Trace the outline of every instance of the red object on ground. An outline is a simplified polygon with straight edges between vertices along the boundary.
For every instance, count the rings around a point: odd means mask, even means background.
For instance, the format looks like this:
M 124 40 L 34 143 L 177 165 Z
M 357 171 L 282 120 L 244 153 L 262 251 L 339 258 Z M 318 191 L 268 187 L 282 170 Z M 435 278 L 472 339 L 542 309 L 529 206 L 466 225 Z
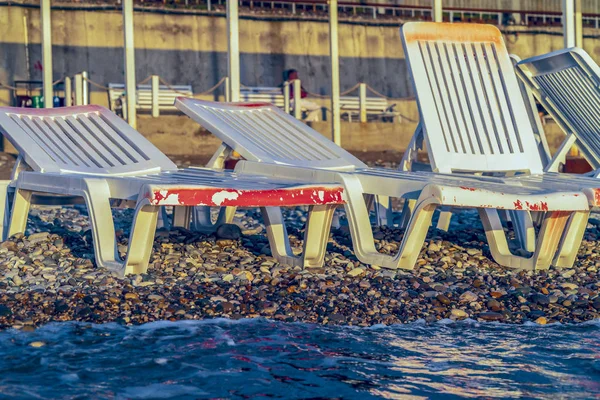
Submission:
M 592 167 L 589 164 L 584 158 L 578 157 L 567 157 L 565 163 L 563 172 L 568 173 L 572 173 L 581 174 L 586 173 L 592 171 Z

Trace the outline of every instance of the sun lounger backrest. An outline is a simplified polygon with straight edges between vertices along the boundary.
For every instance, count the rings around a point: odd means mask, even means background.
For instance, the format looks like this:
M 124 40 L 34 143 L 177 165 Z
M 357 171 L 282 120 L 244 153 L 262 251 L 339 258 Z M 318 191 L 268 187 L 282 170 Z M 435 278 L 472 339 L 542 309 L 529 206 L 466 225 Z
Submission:
M 547 141 L 542 121 L 539 115 L 536 102 L 532 92 L 525 84 L 522 80 L 518 80 L 519 88 L 525 104 L 525 109 L 531 125 L 538 148 L 543 167 L 545 168 L 551 161 L 552 157 Z M 509 54 L 514 67 L 521 61 L 520 57 L 514 54 Z
M 43 172 L 60 172 L 111 175 L 129 175 L 162 171 L 177 170 L 176 165 L 138 132 L 117 116 L 103 107 L 90 105 L 88 106 L 67 107 L 52 109 L 36 109 L 0 107 L 0 132 L 13 144 L 25 161 L 33 170 Z
M 528 171 L 535 173 L 542 172 L 542 165 L 523 100 L 519 92 L 518 82 L 499 30 L 492 25 L 419 22 L 405 23 L 400 32 L 417 97 L 429 155 L 433 169 L 440 172 L 467 171 L 499 172 L 504 171 Z
M 569 48 L 521 61 L 518 65 L 519 74 L 525 81 L 548 112 L 567 134 L 572 134 L 578 139 L 577 144 L 581 152 L 594 168 L 600 168 L 600 68 L 584 50 L 577 48 Z
M 175 103 L 176 107 L 200 124 L 248 160 L 307 167 L 338 169 L 347 170 L 366 167 L 364 163 L 305 124 L 271 104 L 263 103 L 218 103 L 183 97 L 178 97 Z

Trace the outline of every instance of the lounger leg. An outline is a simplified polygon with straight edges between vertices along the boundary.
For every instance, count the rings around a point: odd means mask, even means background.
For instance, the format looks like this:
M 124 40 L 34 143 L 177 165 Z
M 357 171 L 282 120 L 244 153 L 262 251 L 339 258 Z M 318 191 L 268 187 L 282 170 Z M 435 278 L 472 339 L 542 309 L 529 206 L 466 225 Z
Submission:
M 266 228 L 268 238 L 272 254 L 280 263 L 288 265 L 294 265 L 294 261 L 295 257 L 291 248 L 287 231 L 282 213 L 280 207 L 261 207 L 261 211 Z
M 375 195 L 375 210 L 377 218 L 377 222 L 378 226 L 389 226 L 393 225 L 393 212 L 391 204 L 391 200 L 389 196 Z
M 305 232 L 303 254 L 303 267 L 321 267 L 323 264 L 332 223 L 334 213 L 337 205 L 319 205 L 310 207 Z
M 414 209 L 416 204 L 416 200 L 412 199 L 405 199 L 402 211 L 401 217 L 401 221 L 399 225 L 400 228 L 404 229 L 407 227 Z
M 552 264 L 557 267 L 562 267 L 569 268 L 573 266 L 586 229 L 589 216 L 589 212 L 584 211 L 580 211 L 573 214 L 569 219 L 567 226 L 559 244 L 558 249 Z
M 509 213 L 516 239 L 522 249 L 531 252 L 535 252 L 535 231 L 532 218 L 530 212 L 526 211 L 512 210 Z
M 430 226 L 434 211 L 438 205 L 434 203 L 425 203 L 417 206 L 412 215 L 402 241 L 397 258 L 397 268 L 412 270 L 415 265 L 423 245 Z
M 180 227 L 186 229 L 190 229 L 190 224 L 192 211 L 192 207 L 182 206 L 173 206 L 173 221 L 172 223 L 173 227 Z M 210 208 L 209 211 L 210 213 Z
M 158 216 L 157 228 L 165 228 L 166 230 L 170 230 L 171 228 L 171 224 L 169 220 L 169 217 L 166 211 L 166 206 L 161 206 L 160 209 Z
M 91 228 L 95 257 L 97 265 L 117 272 L 122 273 L 123 268 L 123 264 L 120 260 L 116 242 L 114 223 L 111 210 L 110 200 L 110 191 L 106 182 L 102 180 L 85 179 L 86 187 L 84 196 L 88 210 Z
M 8 219 L 10 214 L 11 213 L 7 212 L 8 208 L 8 192 L 9 188 L 8 187 L 11 181 L 9 180 L 0 181 L 0 241 L 5 240 L 4 234 L 8 231 Z
M 138 274 L 147 272 L 149 262 L 152 252 L 158 217 L 159 207 L 145 204 L 141 204 L 136 207 L 132 228 L 130 236 L 127 256 L 123 273 L 126 274 Z
M 498 214 L 495 209 L 479 209 L 479 213 L 482 221 L 492 256 L 497 263 L 501 265 L 513 268 L 534 270 L 539 269 L 547 269 L 550 265 L 552 258 L 555 253 L 569 216 L 569 212 L 556 211 L 547 213 L 539 233 L 534 254 L 528 258 L 513 255 L 508 248 L 508 244 L 505 233 Z
M 452 216 L 452 212 L 450 211 L 442 211 L 439 213 L 439 217 L 436 228 L 443 231 L 448 231 L 450 224 Z
M 337 206 L 335 205 L 319 205 L 317 206 L 310 206 L 305 230 L 303 252 L 302 256 L 295 256 L 291 248 L 281 209 L 278 207 L 265 207 L 261 208 L 266 227 L 272 254 L 280 263 L 293 266 L 308 267 L 322 267 L 334 212 Z
M 203 232 L 210 233 L 216 231 L 219 225 L 226 223 L 232 223 L 234 219 L 237 208 L 235 207 L 221 207 L 219 211 L 219 215 L 215 223 L 212 222 L 211 213 L 211 207 L 205 206 L 194 207 L 191 215 L 192 219 L 192 229 Z
M 21 189 L 17 189 L 14 195 L 12 209 L 11 213 L 8 232 L 6 237 L 8 238 L 18 233 L 24 233 L 26 229 L 27 221 L 28 216 L 31 204 L 31 200 L 33 193 L 32 191 Z

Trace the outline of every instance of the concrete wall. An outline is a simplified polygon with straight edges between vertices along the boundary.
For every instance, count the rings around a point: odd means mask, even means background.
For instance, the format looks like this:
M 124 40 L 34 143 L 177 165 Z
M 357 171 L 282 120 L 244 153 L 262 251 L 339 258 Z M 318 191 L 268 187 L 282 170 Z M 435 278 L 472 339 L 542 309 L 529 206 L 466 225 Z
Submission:
M 226 21 L 224 17 L 193 14 L 167 14 L 155 12 L 135 12 L 136 74 L 139 82 L 151 74 L 157 74 L 172 84 L 192 84 L 195 92 L 201 92 L 212 86 L 226 74 Z M 282 72 L 289 68 L 298 68 L 304 85 L 309 91 L 321 94 L 329 94 L 328 24 L 322 21 L 282 20 L 262 20 L 246 18 L 240 22 L 241 76 L 242 83 L 250 86 L 263 85 L 273 86 L 281 83 Z M 119 11 L 96 11 L 69 9 L 63 8 L 52 11 L 52 24 L 54 63 L 54 80 L 87 69 L 91 79 L 103 85 L 112 82 L 123 82 L 122 17 Z M 412 95 L 397 26 L 383 26 L 343 23 L 339 26 L 341 87 L 343 91 L 361 81 L 367 83 L 377 91 L 392 98 L 404 98 Z M 0 82 L 10 84 L 17 79 L 41 79 L 40 25 L 38 8 L 13 5 L 0 7 Z M 562 37 L 558 28 L 529 30 L 522 27 L 510 27 L 506 32 L 505 38 L 510 50 L 524 57 L 551 51 L 562 47 Z M 586 30 L 585 48 L 594 56 L 600 55 L 600 47 L 594 37 L 598 32 Z M 106 92 L 92 86 L 93 101 L 106 105 Z M 24 19 L 27 23 L 30 59 L 30 69 L 26 69 Z M 9 102 L 8 92 L 0 89 L 0 104 Z

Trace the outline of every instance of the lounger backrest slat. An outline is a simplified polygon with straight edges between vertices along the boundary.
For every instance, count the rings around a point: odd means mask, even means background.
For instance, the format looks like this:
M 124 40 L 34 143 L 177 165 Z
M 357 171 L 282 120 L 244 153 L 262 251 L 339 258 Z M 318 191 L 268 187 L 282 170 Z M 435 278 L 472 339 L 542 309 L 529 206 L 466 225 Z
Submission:
M 585 158 L 591 163 L 594 168 L 600 168 L 600 68 L 584 50 L 577 48 L 569 48 L 524 60 L 518 63 L 519 76 L 524 80 L 544 107 L 565 132 L 574 134 L 578 141 L 578 145 Z
M 430 159 L 433 169 L 440 172 L 465 171 L 504 172 L 520 171 L 541 172 L 542 167 L 532 129 L 519 91 L 518 82 L 499 30 L 490 25 L 416 22 L 403 25 L 401 34 L 405 51 L 417 97 Z
M 178 97 L 175 103 L 176 107 L 200 124 L 248 160 L 298 166 L 347 170 L 366 167 L 364 163 L 305 124 L 271 104 L 263 103 L 217 103 L 190 98 Z
M 176 165 L 139 133 L 117 116 L 105 108 L 94 105 L 42 110 L 6 107 L 0 107 L 0 130 L 17 149 L 31 169 L 43 172 L 62 172 L 109 175 L 130 175 L 164 171 L 173 171 L 177 169 Z

